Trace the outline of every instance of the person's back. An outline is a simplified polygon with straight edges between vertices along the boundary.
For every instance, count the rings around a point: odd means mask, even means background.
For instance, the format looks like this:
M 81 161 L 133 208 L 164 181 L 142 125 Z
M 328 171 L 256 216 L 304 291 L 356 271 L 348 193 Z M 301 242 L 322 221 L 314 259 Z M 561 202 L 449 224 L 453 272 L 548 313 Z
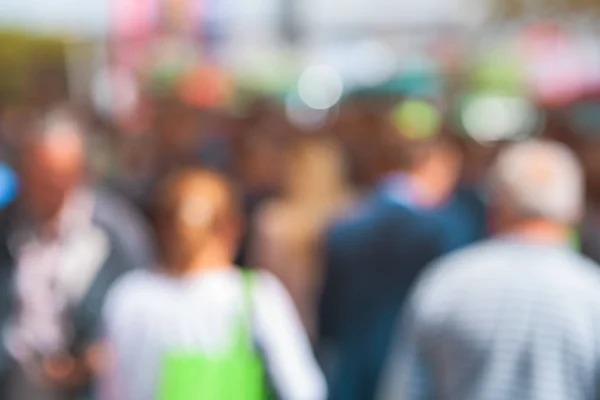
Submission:
M 380 198 L 359 216 L 354 219 L 343 221 L 334 226 L 328 237 L 328 267 L 320 312 L 322 351 L 326 352 L 330 381 L 331 399 L 371 399 L 375 390 L 381 368 L 387 355 L 387 350 L 397 313 L 412 283 L 424 266 L 443 253 L 442 237 L 437 225 L 430 217 L 422 213 Z
M 115 362 L 108 370 L 100 387 L 100 398 L 126 400 L 150 399 L 189 400 L 200 398 L 210 400 L 257 399 L 267 397 L 267 382 L 281 399 L 315 400 L 324 399 L 326 395 L 324 380 L 315 361 L 307 338 L 289 295 L 277 279 L 267 273 L 241 272 L 232 262 L 239 236 L 240 217 L 235 195 L 227 182 L 214 173 L 192 170 L 177 174 L 164 185 L 156 210 L 156 224 L 162 264 L 157 270 L 131 273 L 111 291 L 104 312 L 107 342 L 115 354 Z
M 123 280 L 114 290 L 105 317 L 109 324 L 107 328 L 111 343 L 118 357 L 115 380 L 118 384 L 119 399 L 151 399 L 158 392 L 161 379 L 160 374 L 164 354 L 173 349 L 189 349 L 201 352 L 209 357 L 216 357 L 230 348 L 234 339 L 235 330 L 244 317 L 244 279 L 241 271 L 234 269 L 222 269 L 197 274 L 180 279 L 157 273 L 135 272 Z M 275 388 L 284 398 L 313 399 L 322 397 L 321 388 L 313 384 L 321 378 L 304 372 L 312 370 L 313 359 L 306 356 L 311 354 L 307 341 L 290 343 L 284 339 L 301 331 L 298 320 L 288 316 L 294 315 L 292 303 L 279 282 L 269 274 L 262 273 L 257 276 L 252 293 L 252 334 L 257 346 L 264 354 L 266 365 L 277 366 L 279 370 L 273 371 Z
M 374 307 L 380 312 L 382 303 L 397 307 L 407 293 L 411 283 L 418 275 L 423 267 L 444 252 L 440 230 L 433 217 L 422 211 L 411 209 L 402 204 L 398 204 L 379 192 L 371 198 L 353 215 L 336 222 L 327 234 L 326 252 L 327 273 L 321 305 L 320 326 L 322 338 L 336 342 L 341 340 L 353 331 L 362 327 L 373 317 Z
M 424 361 L 435 375 L 435 396 L 445 400 L 528 399 L 561 400 L 594 399 L 598 394 L 600 343 L 600 273 L 597 265 L 567 249 L 523 242 L 509 238 L 495 239 L 445 258 L 428 274 L 417 289 L 410 305 L 418 317 L 413 326 L 418 332 L 420 349 L 436 349 Z M 398 380 L 411 379 L 411 375 L 406 371 Z M 414 392 L 408 399 L 422 397 Z M 399 398 L 397 393 L 390 398 Z
M 447 250 L 446 237 L 447 223 L 440 217 L 457 181 L 461 163 L 460 155 L 452 142 L 441 136 L 438 110 L 427 102 L 417 101 L 417 108 L 426 110 L 426 114 L 432 116 L 431 124 L 426 128 L 412 124 L 399 123 L 396 114 L 414 106 L 414 100 L 400 102 L 390 113 L 385 113 L 375 119 L 373 128 L 377 134 L 373 147 L 380 161 L 378 183 L 372 191 L 357 207 L 335 222 L 326 233 L 324 246 L 325 278 L 320 307 L 320 334 L 325 341 L 337 341 L 348 332 L 365 327 L 369 319 L 388 306 L 400 306 L 410 285 L 424 266 Z
M 387 358 L 388 347 L 396 318 L 413 282 L 427 264 L 451 249 L 472 243 L 471 233 L 457 235 L 455 230 L 465 224 L 464 218 L 455 218 L 456 213 L 465 213 L 453 204 L 453 191 L 460 171 L 461 157 L 452 141 L 440 134 L 437 109 L 428 103 L 408 101 L 399 104 L 399 112 L 403 115 L 415 107 L 426 111 L 433 119 L 428 127 L 397 122 L 396 109 L 382 120 L 382 135 L 376 143 L 382 162 L 382 171 L 387 172 L 372 195 L 352 214 L 333 225 L 327 234 L 325 246 L 326 272 L 320 307 L 321 337 L 330 378 L 331 398 L 344 400 L 373 398 L 383 364 Z

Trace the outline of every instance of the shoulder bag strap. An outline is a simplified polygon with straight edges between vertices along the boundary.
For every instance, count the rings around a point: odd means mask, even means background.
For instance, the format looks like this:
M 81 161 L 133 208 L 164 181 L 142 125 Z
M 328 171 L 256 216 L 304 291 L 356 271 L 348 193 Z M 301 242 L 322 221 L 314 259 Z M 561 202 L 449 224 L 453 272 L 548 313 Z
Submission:
M 243 329 L 246 334 L 244 339 L 248 344 L 253 345 L 253 326 L 254 304 L 253 293 L 254 295 L 254 289 L 256 282 L 256 272 L 249 270 L 242 271 L 243 287 L 243 317 Z

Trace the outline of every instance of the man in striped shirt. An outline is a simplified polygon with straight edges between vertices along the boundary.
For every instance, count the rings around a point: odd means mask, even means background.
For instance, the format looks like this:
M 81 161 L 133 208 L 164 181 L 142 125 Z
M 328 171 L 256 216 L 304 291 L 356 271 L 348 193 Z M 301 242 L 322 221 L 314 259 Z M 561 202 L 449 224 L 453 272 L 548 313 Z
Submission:
M 509 400 L 571 400 L 596 399 L 600 393 L 600 272 L 596 264 L 580 256 L 570 249 L 570 227 L 581 216 L 583 205 L 583 179 L 581 169 L 571 151 L 556 143 L 537 141 L 514 144 L 501 154 L 493 172 L 492 188 L 495 222 L 502 232 L 495 238 L 449 255 L 434 263 L 419 280 L 406 306 L 397 340 L 380 389 L 380 399 Z

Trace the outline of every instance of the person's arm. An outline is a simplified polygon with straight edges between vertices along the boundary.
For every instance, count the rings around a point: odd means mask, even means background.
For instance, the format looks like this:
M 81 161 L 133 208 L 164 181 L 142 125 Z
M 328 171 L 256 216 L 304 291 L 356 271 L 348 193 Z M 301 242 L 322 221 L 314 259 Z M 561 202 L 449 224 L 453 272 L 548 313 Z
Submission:
M 84 388 L 89 384 L 91 380 L 100 376 L 105 372 L 104 369 L 107 364 L 107 352 L 105 346 L 99 342 L 88 346 L 84 354 L 78 357 L 66 356 L 55 358 L 48 358 L 43 361 L 44 379 L 50 384 L 55 387 L 67 390 L 75 390 Z
M 258 280 L 258 286 L 254 292 L 255 312 L 255 322 L 254 327 L 258 343 L 264 355 L 267 371 L 277 393 L 282 400 L 321 400 L 327 397 L 326 383 L 313 354 L 308 337 L 304 330 L 290 297 L 282 285 L 273 275 L 266 273 L 260 273 Z
M 425 400 L 433 398 L 434 387 L 431 378 L 432 372 L 425 356 L 423 329 L 418 320 L 417 310 L 409 302 L 401 318 L 391 349 L 387 364 L 383 372 L 377 398 L 379 400 Z

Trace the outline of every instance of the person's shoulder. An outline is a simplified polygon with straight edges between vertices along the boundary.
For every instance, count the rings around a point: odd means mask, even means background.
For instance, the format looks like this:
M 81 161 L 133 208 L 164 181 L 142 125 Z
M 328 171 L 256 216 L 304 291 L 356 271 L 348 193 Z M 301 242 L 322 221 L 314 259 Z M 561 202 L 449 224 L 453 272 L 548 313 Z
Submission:
M 107 185 L 103 184 L 99 184 L 88 187 L 88 191 L 94 197 L 95 209 L 96 213 L 99 211 L 113 210 L 117 210 L 121 211 L 122 209 L 127 207 L 127 203 L 118 191 Z
M 432 267 L 440 270 L 447 269 L 457 266 L 462 266 L 469 267 L 473 265 L 470 261 L 472 260 L 484 258 L 488 257 L 488 254 L 503 251 L 503 244 L 501 241 L 494 239 L 487 239 L 469 245 L 457 250 L 444 255 L 434 262 Z
M 510 263 L 526 262 L 530 265 L 541 265 L 544 269 L 536 269 L 531 276 L 537 276 L 542 272 L 550 281 L 561 281 L 560 285 L 578 285 L 585 294 L 585 288 L 594 289 L 588 292 L 600 293 L 600 266 L 590 259 L 569 249 L 559 248 L 540 248 L 501 239 L 488 239 L 447 254 L 436 260 L 426 268 L 418 281 L 418 291 L 421 296 L 428 296 L 432 293 L 437 293 L 441 282 L 445 288 L 457 286 L 449 283 L 455 283 L 459 286 L 471 283 L 473 278 L 488 277 L 492 274 L 501 277 L 508 276 L 503 272 L 511 267 Z
M 502 251 L 501 245 L 494 240 L 487 240 L 475 243 L 458 250 L 446 254 L 435 260 L 424 269 L 415 286 L 415 293 L 419 293 L 421 296 L 436 292 L 437 287 L 440 282 L 446 283 L 455 278 L 460 279 L 460 277 L 481 271 L 484 267 L 482 263 L 486 260 L 493 259 L 494 255 Z
M 244 272 L 241 274 L 249 274 L 253 280 L 259 291 L 267 291 L 278 290 L 282 289 L 285 290 L 283 284 L 276 275 L 269 271 L 262 269 L 253 270 Z
M 105 313 L 112 314 L 116 312 L 122 312 L 127 309 L 134 308 L 139 304 L 145 303 L 154 296 L 155 292 L 154 290 L 158 284 L 159 279 L 154 272 L 143 270 L 135 270 L 125 274 L 116 281 L 108 292 L 105 307 Z
M 338 235 L 356 230 L 361 230 L 364 225 L 373 218 L 376 207 L 375 200 L 373 195 L 367 195 L 362 197 L 356 197 L 348 200 L 339 210 L 334 216 L 327 230 L 327 235 L 330 237 L 334 237 Z
M 125 273 L 122 277 L 117 280 L 111 289 L 110 294 L 111 297 L 118 298 L 126 296 L 132 293 L 137 293 L 140 289 L 151 285 L 153 280 L 154 280 L 153 273 L 143 270 L 136 270 Z
M 578 281 L 581 286 L 591 288 L 595 298 L 600 291 L 600 266 L 597 262 L 582 254 L 574 252 L 565 252 L 563 262 L 567 271 L 574 281 Z
M 242 272 L 250 275 L 253 280 L 254 289 L 253 291 L 255 299 L 269 303 L 273 301 L 281 301 L 282 298 L 287 298 L 288 294 L 287 290 L 283 284 L 277 276 L 269 271 L 260 269 L 258 270 L 247 272 Z
M 88 190 L 94 197 L 94 219 L 98 222 L 105 224 L 110 228 L 135 227 L 138 225 L 144 225 L 144 220 L 139 210 L 132 204 L 130 200 L 116 190 L 106 185 L 98 185 Z

